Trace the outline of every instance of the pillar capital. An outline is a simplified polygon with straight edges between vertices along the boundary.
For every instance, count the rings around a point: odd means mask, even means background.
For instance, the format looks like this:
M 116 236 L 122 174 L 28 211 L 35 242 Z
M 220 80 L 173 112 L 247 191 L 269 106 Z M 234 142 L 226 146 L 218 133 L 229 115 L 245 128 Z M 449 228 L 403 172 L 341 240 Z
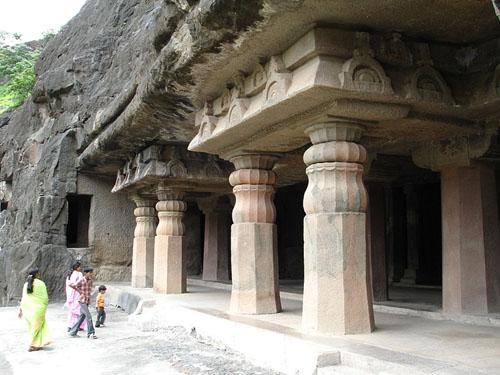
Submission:
M 274 153 L 243 152 L 238 152 L 238 153 L 227 156 L 227 159 L 231 161 L 234 165 L 236 170 L 243 169 L 254 169 L 271 170 L 273 167 L 275 162 L 280 158 L 280 154 Z
M 312 143 L 315 144 L 323 143 L 331 141 L 342 141 L 351 142 L 358 141 L 361 137 L 364 127 L 361 123 L 351 120 L 339 118 L 332 118 L 327 121 L 316 124 L 306 128 L 305 132 L 310 138 Z
M 153 197 L 148 196 L 148 197 L 136 194 L 129 197 L 135 203 L 136 207 L 154 207 L 157 201 L 157 199 Z
M 169 186 L 166 182 L 162 182 L 158 184 L 157 191 L 158 200 L 163 201 L 180 200 L 184 197 L 185 193 L 181 190 L 174 187 Z

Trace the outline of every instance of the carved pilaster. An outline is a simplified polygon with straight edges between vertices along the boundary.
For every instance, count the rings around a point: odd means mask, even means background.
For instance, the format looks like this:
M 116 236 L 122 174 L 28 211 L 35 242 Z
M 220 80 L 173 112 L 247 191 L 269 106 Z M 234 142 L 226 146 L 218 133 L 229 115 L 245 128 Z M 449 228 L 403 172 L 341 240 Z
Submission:
M 160 293 L 174 294 L 179 293 L 184 293 L 186 290 L 186 267 L 184 259 L 184 246 L 185 246 L 183 217 L 187 207 L 186 203 L 182 200 L 184 193 L 172 190 L 160 183 L 158 190 L 158 202 L 155 207 L 158 212 L 159 223 L 156 230 L 155 247 L 154 286 L 154 290 Z
M 236 201 L 232 214 L 234 223 L 231 228 L 231 248 L 232 278 L 231 311 L 235 313 L 258 314 L 279 312 L 281 308 L 278 285 L 277 262 L 277 230 L 275 222 L 276 212 L 273 200 L 276 175 L 271 169 L 277 159 L 277 155 L 263 154 L 245 154 L 231 158 L 231 162 L 235 165 L 236 171 L 231 174 L 229 180 L 232 186 Z
M 363 130 L 361 125 L 345 120 L 339 119 L 309 127 L 306 131 L 313 144 L 303 155 L 309 182 L 304 197 L 304 207 L 306 214 L 304 222 L 304 262 L 305 268 L 304 283 L 303 328 L 321 333 L 349 334 L 370 332 L 373 328 L 373 317 L 370 278 L 367 271 L 366 226 L 367 195 L 363 182 L 363 165 L 367 156 L 365 148 L 357 143 Z
M 156 212 L 154 208 L 156 201 L 151 199 L 145 199 L 135 195 L 132 199 L 138 207 L 133 211 L 136 218 L 136 226 L 134 232 L 133 252 L 132 263 L 132 287 L 140 288 L 153 287 L 154 261 L 154 243 L 157 221 Z

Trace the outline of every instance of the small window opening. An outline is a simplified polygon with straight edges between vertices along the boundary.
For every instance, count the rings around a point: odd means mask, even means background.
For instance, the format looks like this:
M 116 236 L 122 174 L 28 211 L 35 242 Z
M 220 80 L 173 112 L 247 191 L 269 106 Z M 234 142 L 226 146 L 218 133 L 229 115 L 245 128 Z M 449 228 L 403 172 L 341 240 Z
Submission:
M 2 202 L 4 201 L 0 202 L 0 212 L 6 210 L 7 210 L 8 206 L 8 202 Z
M 91 195 L 71 195 L 67 197 L 68 207 L 68 221 L 66 234 L 67 238 L 67 246 L 73 248 L 84 248 L 89 246 L 88 239 L 88 234 L 90 218 Z

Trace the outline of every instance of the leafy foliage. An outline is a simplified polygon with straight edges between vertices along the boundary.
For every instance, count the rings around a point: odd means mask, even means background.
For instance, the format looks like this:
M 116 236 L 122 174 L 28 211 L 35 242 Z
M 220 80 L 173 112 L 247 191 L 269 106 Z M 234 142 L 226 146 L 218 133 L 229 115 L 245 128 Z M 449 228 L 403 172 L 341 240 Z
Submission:
M 21 36 L 18 34 L 11 34 L 0 31 L 0 113 L 8 109 L 14 108 L 22 104 L 30 94 L 36 80 L 34 67 L 40 56 L 40 51 L 26 43 L 8 44 L 7 41 L 19 41 Z

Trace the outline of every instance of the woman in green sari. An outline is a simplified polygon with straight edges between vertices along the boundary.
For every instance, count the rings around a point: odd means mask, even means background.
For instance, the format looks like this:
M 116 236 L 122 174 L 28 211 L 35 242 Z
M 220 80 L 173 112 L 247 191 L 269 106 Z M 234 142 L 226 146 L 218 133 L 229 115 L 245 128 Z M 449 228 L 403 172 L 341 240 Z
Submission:
M 24 285 L 20 309 L 19 314 L 19 318 L 24 317 L 28 324 L 31 340 L 29 351 L 36 351 L 41 349 L 46 345 L 50 344 L 51 340 L 50 333 L 46 323 L 45 316 L 48 304 L 48 296 L 45 283 L 40 278 L 40 274 L 38 269 L 34 269 L 29 272 L 27 281 Z

